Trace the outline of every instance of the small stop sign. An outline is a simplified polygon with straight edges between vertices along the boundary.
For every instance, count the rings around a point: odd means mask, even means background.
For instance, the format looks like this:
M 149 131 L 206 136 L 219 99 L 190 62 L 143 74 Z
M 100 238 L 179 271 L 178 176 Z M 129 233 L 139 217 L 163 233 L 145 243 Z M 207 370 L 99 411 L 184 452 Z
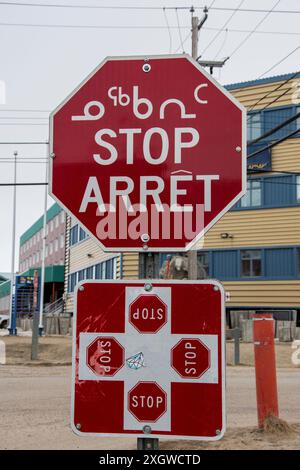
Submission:
M 186 378 L 198 378 L 204 374 L 210 367 L 210 350 L 198 339 L 182 339 L 172 348 L 171 355 L 171 362 L 172 366 L 181 377 Z
M 111 376 L 115 375 L 118 371 L 124 364 L 124 349 L 115 338 L 111 337 L 99 336 L 88 346 L 87 351 L 87 355 L 86 359 L 88 367 L 95 373 L 102 376 Z
M 132 302 L 129 309 L 129 320 L 132 325 L 141 333 L 155 333 L 159 330 L 166 324 L 167 320 L 167 307 L 163 301 L 156 295 L 150 294 L 146 295 L 142 295 L 138 296 L 137 299 Z
M 155 382 L 140 382 L 130 390 L 128 396 L 128 409 L 138 421 L 155 422 L 167 411 L 167 396 L 165 391 Z

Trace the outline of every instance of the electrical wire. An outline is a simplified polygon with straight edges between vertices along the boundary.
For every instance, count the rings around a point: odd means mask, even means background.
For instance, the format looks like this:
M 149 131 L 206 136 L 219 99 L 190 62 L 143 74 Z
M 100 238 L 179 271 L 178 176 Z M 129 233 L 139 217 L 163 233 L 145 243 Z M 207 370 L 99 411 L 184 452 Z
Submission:
M 238 6 L 234 11 L 223 25 L 219 30 L 214 36 L 202 52 L 202 57 L 207 50 L 214 42 L 219 36 L 223 30 L 229 23 L 238 10 L 239 7 L 243 4 L 245 0 L 241 0 Z
M 216 59 L 219 55 L 221 51 L 224 47 L 228 36 L 228 29 L 226 29 L 225 32 L 224 38 L 222 43 L 219 49 L 215 55 L 213 59 L 213 60 L 217 60 Z
M 189 38 L 191 38 L 192 33 L 190 32 L 189 32 L 183 41 L 183 46 Z M 181 46 L 181 43 L 173 53 L 175 54 L 180 50 Z
M 258 79 L 262 77 L 268 73 L 283 62 L 285 60 L 293 54 L 298 50 L 300 49 L 300 46 L 297 46 L 296 48 L 289 53 L 278 62 L 271 67 L 262 74 L 256 79 Z
M 168 29 L 168 26 L 158 25 L 90 25 L 68 24 L 53 24 L 19 23 L 7 23 L 1 22 L 0 26 L 9 27 L 29 27 L 48 28 L 87 29 L 102 29 L 106 30 L 111 29 L 113 30 L 118 29 L 130 30 L 134 29 L 138 30 L 140 29 L 157 30 L 161 30 Z M 230 33 L 250 33 L 254 34 L 275 35 L 300 36 L 300 32 L 292 31 L 256 31 L 244 29 L 230 29 L 232 28 L 222 29 L 214 27 L 203 27 L 202 30 L 213 31 L 226 31 L 226 30 Z M 169 25 L 170 30 L 174 29 L 178 29 L 178 26 Z M 181 26 L 181 29 L 189 29 L 190 31 L 190 26 Z
M 167 26 L 169 37 L 169 53 L 171 53 L 172 49 L 172 35 L 168 19 L 167 15 L 166 10 L 167 9 L 163 8 L 163 12 L 165 21 Z
M 30 2 L 23 3 L 19 2 L 10 2 L 0 1 L 0 5 L 9 6 L 33 7 L 56 8 L 83 9 L 91 9 L 114 10 L 161 10 L 162 7 L 156 6 L 118 5 L 94 5 L 72 4 L 59 4 L 51 3 L 45 4 Z M 213 0 L 212 4 L 207 8 L 216 11 L 233 11 L 237 8 L 231 7 L 214 7 L 215 0 Z M 259 9 L 239 8 L 238 11 L 241 12 L 264 13 L 268 13 L 270 10 L 263 9 Z M 272 11 L 272 13 L 281 14 L 299 14 L 300 10 L 285 10 L 281 9 Z M 190 7 L 183 5 L 181 6 L 168 6 L 164 7 L 167 10 L 172 10 L 176 9 L 183 10 L 190 10 Z M 193 8 L 196 10 L 203 10 L 204 6 L 199 6 Z
M 47 126 L 50 124 L 46 123 L 26 123 L 28 122 L 24 123 L 19 122 L 17 123 L 6 123 L 0 122 L 0 126 Z
M 184 52 L 183 41 L 182 37 L 180 24 L 179 20 L 178 11 L 179 10 L 175 9 L 176 15 L 177 25 L 179 36 L 182 52 L 183 54 Z
M 249 159 L 267 150 L 272 148 L 277 145 L 283 142 L 289 138 L 299 133 L 300 131 L 300 129 L 296 129 L 285 136 L 269 144 L 261 149 L 254 152 L 247 156 L 247 159 Z
M 43 185 L 44 186 L 49 184 L 44 182 L 42 183 L 38 182 L 40 183 L 0 183 L 0 185 L 1 187 L 6 186 L 39 186 Z
M 271 10 L 268 10 L 266 14 L 263 17 L 256 25 L 253 30 L 249 33 L 248 34 L 237 46 L 229 56 L 231 58 L 245 43 L 252 35 L 257 29 L 267 18 L 272 12 L 275 8 L 280 2 L 282 0 L 277 0 L 277 1 L 274 5 Z
M 0 145 L 35 145 L 48 145 L 49 143 L 49 141 L 35 141 L 31 142 L 27 141 L 11 142 L 6 141 L 2 142 L 0 140 Z
M 251 112 L 259 103 L 265 99 L 270 95 L 277 91 L 281 88 L 291 80 L 295 78 L 298 75 L 300 75 L 300 73 L 299 71 L 295 73 L 294 74 L 283 82 L 276 88 L 275 89 L 268 92 L 262 97 L 257 100 L 248 110 L 247 108 L 247 112 Z M 270 105 L 271 103 L 268 104 L 268 105 L 263 108 L 264 109 Z M 257 113 L 252 113 L 252 116 L 256 114 Z M 282 96 L 284 95 L 280 95 L 278 98 Z M 288 88 L 287 91 L 291 89 L 289 88 Z M 260 109 L 258 112 L 259 112 L 262 110 Z M 272 104 L 274 102 L 273 100 Z
M 299 118 L 300 118 L 300 111 L 293 116 L 287 119 L 278 125 L 268 131 L 259 137 L 249 142 L 248 141 L 248 145 L 252 145 L 262 140 L 263 140 L 276 132 L 292 122 L 293 122 Z

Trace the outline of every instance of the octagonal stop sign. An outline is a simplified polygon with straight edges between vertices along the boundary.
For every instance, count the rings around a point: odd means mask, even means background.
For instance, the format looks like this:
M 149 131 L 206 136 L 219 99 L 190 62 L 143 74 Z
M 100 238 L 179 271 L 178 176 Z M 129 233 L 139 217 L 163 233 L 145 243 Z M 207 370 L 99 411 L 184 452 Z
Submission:
M 129 311 L 129 322 L 141 333 L 155 333 L 160 330 L 167 321 L 167 307 L 165 303 L 157 295 L 147 294 L 149 295 L 141 294 L 130 304 Z
M 138 251 L 187 250 L 227 211 L 233 206 L 246 190 L 245 111 L 242 105 L 188 55 L 174 56 L 107 58 L 50 115 L 50 147 L 51 157 L 49 189 L 51 196 L 99 242 L 104 250 L 111 251 L 134 250 Z
M 171 365 L 182 378 L 198 378 L 204 374 L 210 367 L 210 352 L 206 345 L 205 345 L 198 339 L 182 339 L 171 349 Z
M 139 382 L 128 392 L 128 409 L 138 421 L 155 422 L 167 411 L 167 396 L 165 391 L 155 382 Z
M 95 374 L 103 376 L 112 376 L 116 374 L 120 370 L 124 364 L 124 349 L 116 339 L 112 337 L 99 336 L 87 347 L 86 359 L 88 367 L 92 370 Z

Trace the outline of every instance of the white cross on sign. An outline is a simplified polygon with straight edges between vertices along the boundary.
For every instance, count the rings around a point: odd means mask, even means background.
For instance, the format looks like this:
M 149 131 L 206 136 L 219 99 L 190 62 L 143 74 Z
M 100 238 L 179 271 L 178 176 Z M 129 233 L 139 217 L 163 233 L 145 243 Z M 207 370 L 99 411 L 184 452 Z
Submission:
M 130 306 L 140 295 L 147 296 L 153 296 L 153 291 L 146 292 L 143 286 L 126 287 L 125 296 L 125 333 L 81 332 L 79 336 L 79 358 L 78 379 L 88 381 L 124 381 L 124 432 L 135 430 L 141 431 L 146 424 L 150 424 L 152 431 L 171 431 L 171 384 L 176 382 L 189 383 L 218 384 L 218 335 L 210 334 L 197 335 L 193 334 L 185 335 L 171 333 L 172 310 L 171 299 L 171 287 L 155 287 L 155 294 L 163 301 L 167 308 L 167 322 L 155 333 L 141 333 L 129 322 Z M 171 365 L 171 352 L 173 347 L 184 338 L 192 340 L 198 338 L 209 351 L 210 359 L 208 368 L 199 378 L 181 377 Z M 110 339 L 115 338 L 125 351 L 124 365 L 118 369 L 114 375 L 110 376 L 100 375 L 90 368 L 87 362 L 87 349 L 98 337 Z M 155 402 L 154 396 L 148 400 L 143 396 L 134 395 L 130 403 L 129 392 L 140 382 L 156 382 L 166 394 L 166 410 L 155 421 L 139 420 L 129 411 L 129 407 L 139 407 L 151 408 L 161 405 L 161 397 Z M 136 369 L 131 368 L 127 360 L 142 352 L 144 364 Z M 191 369 L 193 363 L 193 351 L 187 351 L 187 363 Z M 193 344 L 187 341 L 186 345 Z

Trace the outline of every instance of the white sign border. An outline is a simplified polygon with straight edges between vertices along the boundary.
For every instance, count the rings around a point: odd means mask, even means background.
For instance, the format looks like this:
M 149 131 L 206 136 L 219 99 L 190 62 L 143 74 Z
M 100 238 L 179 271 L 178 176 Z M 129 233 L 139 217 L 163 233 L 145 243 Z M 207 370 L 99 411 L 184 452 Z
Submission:
M 164 440 L 186 440 L 215 441 L 220 440 L 224 435 L 226 431 L 226 359 L 225 336 L 225 292 L 223 286 L 219 281 L 214 279 L 202 280 L 158 280 L 154 279 L 148 280 L 90 280 L 80 281 L 76 286 L 74 292 L 74 305 L 73 328 L 72 355 L 71 410 L 71 428 L 74 433 L 79 436 L 110 437 L 147 438 L 156 438 Z M 221 294 L 221 352 L 222 388 L 222 429 L 220 429 L 220 433 L 213 437 L 201 436 L 179 436 L 170 434 L 168 435 L 136 433 L 88 433 L 82 432 L 76 428 L 74 421 L 75 399 L 76 360 L 76 340 L 77 318 L 77 297 L 79 288 L 85 284 L 96 283 L 109 284 L 125 284 L 129 286 L 139 284 L 143 285 L 150 282 L 157 284 L 175 284 L 197 284 L 217 286 Z
M 150 252 L 186 252 L 192 249 L 197 249 L 197 242 L 203 238 L 206 233 L 230 208 L 234 206 L 239 199 L 246 193 L 247 183 L 247 142 L 246 138 L 247 134 L 247 115 L 246 108 L 229 92 L 219 83 L 196 61 L 188 54 L 174 54 L 172 55 L 127 56 L 108 56 L 50 113 L 49 120 L 49 167 L 48 171 L 49 177 L 49 194 L 64 210 L 71 217 L 89 234 L 92 239 L 96 240 L 104 252 L 120 253 L 121 252 L 145 252 L 142 242 L 140 247 L 133 247 L 129 248 L 125 247 L 109 248 L 105 247 L 101 241 L 80 222 L 77 218 L 53 193 L 52 187 L 53 185 L 52 162 L 53 148 L 53 120 L 54 116 L 77 92 L 85 83 L 109 61 L 132 60 L 147 60 L 172 59 L 185 58 L 206 77 L 207 80 L 212 83 L 220 91 L 233 103 L 239 108 L 242 114 L 242 135 L 241 152 L 235 156 L 242 159 L 242 190 L 194 239 L 184 247 L 174 247 L 170 248 L 162 247 L 149 247 Z

